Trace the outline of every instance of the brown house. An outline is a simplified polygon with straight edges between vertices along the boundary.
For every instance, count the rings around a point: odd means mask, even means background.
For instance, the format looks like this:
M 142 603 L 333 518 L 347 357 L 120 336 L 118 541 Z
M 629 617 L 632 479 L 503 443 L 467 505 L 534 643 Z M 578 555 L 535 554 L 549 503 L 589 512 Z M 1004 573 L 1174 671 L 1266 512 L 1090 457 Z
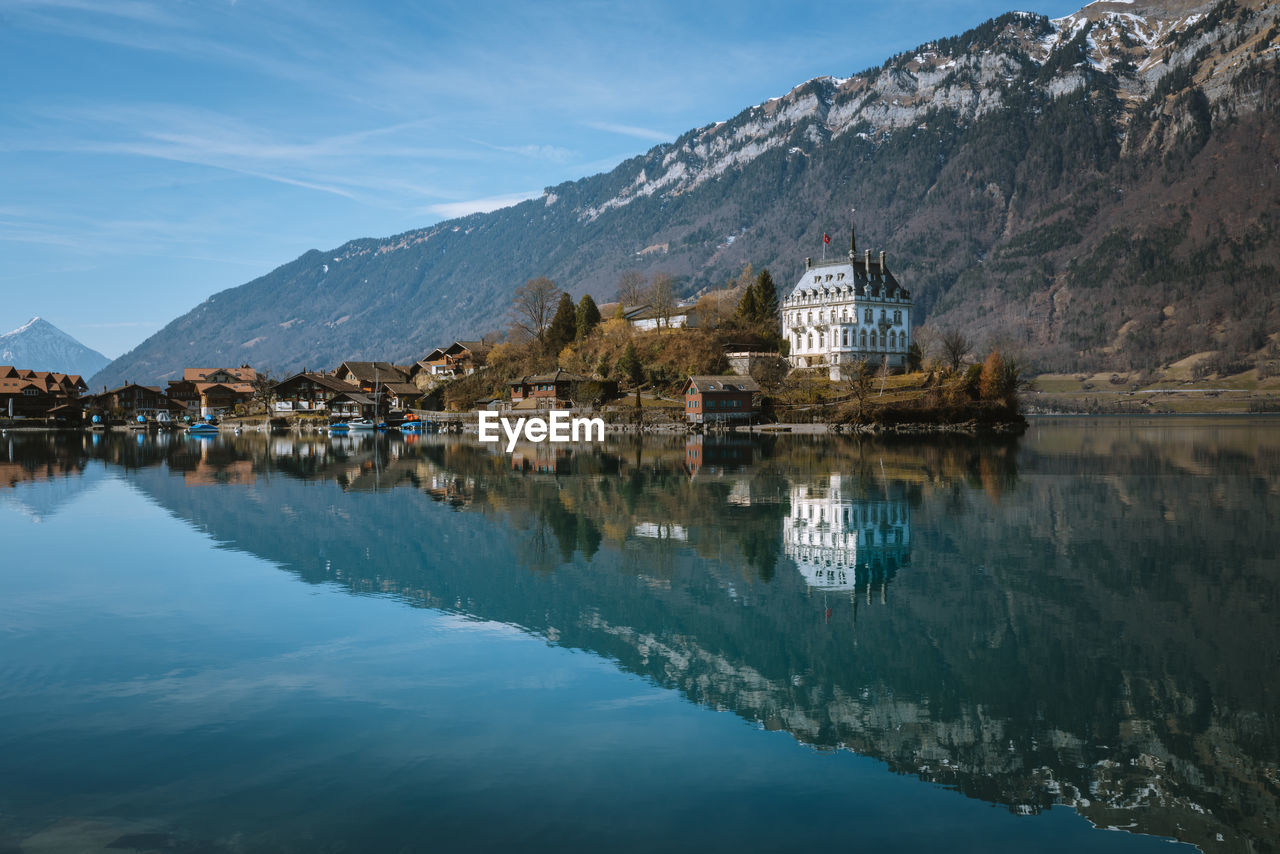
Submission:
M 79 375 L 68 375 L 54 372 L 19 369 L 12 366 L 0 366 L 0 418 L 35 418 L 62 417 L 68 420 L 79 420 L 79 398 L 87 392 L 87 386 Z
M 409 369 L 413 378 L 423 371 L 434 377 L 452 377 L 468 375 L 484 365 L 492 345 L 482 340 L 480 341 L 456 341 L 446 347 L 436 348 Z
M 348 393 L 360 393 L 360 388 L 328 374 L 316 372 L 301 372 L 283 380 L 273 386 L 273 392 L 276 398 L 275 407 L 276 412 L 324 412 L 330 410 L 330 402 L 338 395 Z
M 617 393 L 617 381 L 594 379 L 570 373 L 561 369 L 557 370 L 548 374 L 523 377 L 508 383 L 513 404 L 526 403 L 525 408 L 567 406 L 579 397 L 578 393 L 584 384 L 599 386 L 602 398 L 614 397 Z
M 397 366 L 387 362 L 363 362 L 349 361 L 341 364 L 333 373 L 338 379 L 356 386 L 364 392 L 374 392 L 376 387 L 390 383 L 410 383 L 409 368 Z
M 685 403 L 686 418 L 691 423 L 706 423 L 750 420 L 758 411 L 754 401 L 760 390 L 758 385 L 750 376 L 690 376 L 682 387 Z
M 183 404 L 188 414 L 206 417 L 225 413 L 239 404 L 248 403 L 254 396 L 254 384 L 258 377 L 257 372 L 246 364 L 236 368 L 185 368 L 182 380 L 170 381 L 167 391 L 167 398 Z
M 123 417 L 131 420 L 139 415 L 152 420 L 160 411 L 171 412 L 176 409 L 184 409 L 181 404 L 169 400 L 162 389 L 157 386 L 145 386 L 130 383 L 85 398 L 85 409 L 109 416 Z

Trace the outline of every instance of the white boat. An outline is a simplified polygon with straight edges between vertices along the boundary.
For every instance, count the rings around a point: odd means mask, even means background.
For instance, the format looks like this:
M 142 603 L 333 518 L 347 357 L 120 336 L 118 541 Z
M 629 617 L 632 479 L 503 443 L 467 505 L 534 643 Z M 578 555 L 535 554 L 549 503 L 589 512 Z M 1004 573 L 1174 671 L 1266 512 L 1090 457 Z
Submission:
M 374 423 L 369 419 L 363 418 L 349 420 L 344 422 L 338 422 L 330 425 L 329 430 L 330 434 L 337 433 L 343 433 L 365 431 L 373 431 L 375 427 Z

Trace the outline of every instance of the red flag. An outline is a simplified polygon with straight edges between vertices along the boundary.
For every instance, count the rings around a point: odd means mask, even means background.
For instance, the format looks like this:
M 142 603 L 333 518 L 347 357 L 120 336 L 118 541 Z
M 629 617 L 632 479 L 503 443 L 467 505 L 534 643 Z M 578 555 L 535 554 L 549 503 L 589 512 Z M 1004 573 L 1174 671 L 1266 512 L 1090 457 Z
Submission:
M 830 244 L 831 240 L 830 236 L 828 234 L 824 233 L 823 238 L 824 244 Z

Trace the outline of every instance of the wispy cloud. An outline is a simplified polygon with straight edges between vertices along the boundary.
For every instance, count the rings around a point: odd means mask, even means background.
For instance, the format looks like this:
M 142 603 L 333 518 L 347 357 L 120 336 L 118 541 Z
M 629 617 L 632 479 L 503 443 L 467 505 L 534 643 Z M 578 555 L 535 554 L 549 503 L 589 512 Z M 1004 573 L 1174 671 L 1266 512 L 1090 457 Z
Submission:
M 598 130 L 651 141 L 660 142 L 674 140 L 676 135 L 666 132 L 642 127 L 606 122 L 589 121 L 583 124 L 588 127 Z
M 453 218 L 465 216 L 474 213 L 485 213 L 514 205 L 526 200 L 540 196 L 543 191 L 537 190 L 475 199 L 463 201 L 440 203 L 427 206 L 425 210 L 445 218 Z

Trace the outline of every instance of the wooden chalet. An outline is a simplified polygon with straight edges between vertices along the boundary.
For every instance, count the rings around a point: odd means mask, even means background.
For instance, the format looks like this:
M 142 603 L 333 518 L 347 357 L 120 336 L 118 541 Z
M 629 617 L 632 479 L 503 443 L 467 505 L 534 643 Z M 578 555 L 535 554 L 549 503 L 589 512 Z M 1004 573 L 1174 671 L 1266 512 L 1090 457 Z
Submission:
M 412 377 L 424 372 L 433 377 L 452 377 L 469 375 L 485 364 L 488 354 L 492 348 L 492 344 L 482 341 L 456 341 L 446 347 L 439 347 L 429 353 L 410 368 Z
M 349 361 L 343 363 L 333 372 L 333 376 L 359 388 L 362 392 L 373 393 L 378 386 L 390 383 L 410 383 L 410 368 L 397 366 L 387 362 L 365 362 Z
M 337 396 L 349 393 L 361 393 L 361 389 L 332 375 L 319 372 L 300 372 L 277 383 L 272 387 L 276 399 L 274 406 L 276 412 L 284 413 L 295 412 L 329 412 L 331 401 Z
M 685 403 L 686 418 L 691 423 L 707 423 L 749 420 L 759 412 L 754 402 L 761 389 L 750 376 L 690 376 L 682 387 Z
M 80 375 L 69 375 L 55 372 L 21 369 L 11 366 L 0 366 L 0 418 L 61 418 L 65 420 L 79 420 L 80 399 L 89 389 Z
M 232 410 L 239 404 L 246 404 L 254 397 L 254 384 L 258 378 L 257 372 L 246 364 L 236 368 L 185 368 L 182 379 L 169 382 L 167 393 L 169 399 L 182 403 L 188 415 L 206 417 L 220 415 Z
M 161 412 L 172 414 L 185 412 L 185 407 L 182 403 L 170 400 L 160 386 L 146 386 L 133 383 L 127 383 L 114 389 L 106 390 L 99 394 L 86 396 L 84 400 L 84 411 L 106 416 L 131 420 L 140 415 L 152 421 Z
M 508 383 L 513 405 L 525 404 L 520 408 L 541 408 L 566 407 L 572 404 L 578 397 L 577 392 L 582 385 L 588 383 L 597 384 L 601 389 L 602 396 L 606 398 L 616 396 L 617 392 L 617 381 L 590 378 L 570 373 L 558 368 L 553 373 L 523 377 Z

